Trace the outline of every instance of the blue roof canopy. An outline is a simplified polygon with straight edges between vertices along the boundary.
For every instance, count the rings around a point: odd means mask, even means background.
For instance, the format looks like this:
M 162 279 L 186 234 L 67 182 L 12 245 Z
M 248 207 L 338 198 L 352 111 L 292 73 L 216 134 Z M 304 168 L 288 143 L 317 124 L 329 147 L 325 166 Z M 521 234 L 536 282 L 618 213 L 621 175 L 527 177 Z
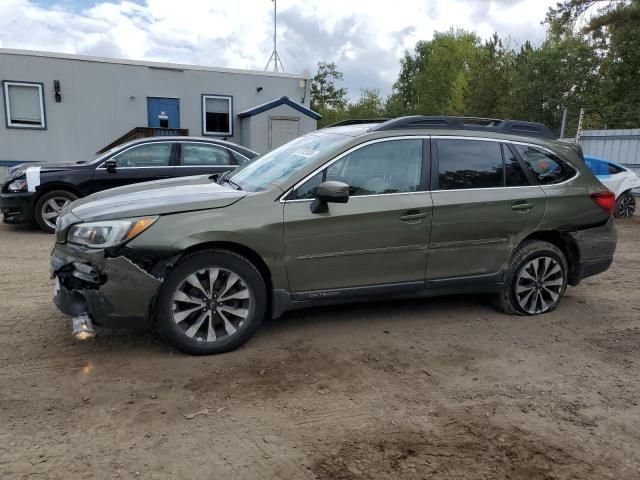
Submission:
M 303 113 L 316 120 L 317 120 L 323 117 L 316 112 L 299 103 L 293 101 L 286 96 L 281 97 L 243 111 L 238 113 L 238 116 L 242 118 L 252 116 L 284 104 L 289 106 Z

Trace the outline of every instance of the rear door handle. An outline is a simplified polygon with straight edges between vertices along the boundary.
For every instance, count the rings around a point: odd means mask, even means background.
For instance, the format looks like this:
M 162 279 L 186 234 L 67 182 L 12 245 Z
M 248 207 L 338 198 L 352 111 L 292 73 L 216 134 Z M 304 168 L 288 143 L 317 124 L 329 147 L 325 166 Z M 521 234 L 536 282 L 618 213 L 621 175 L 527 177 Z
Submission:
M 427 213 L 416 210 L 409 210 L 403 215 L 399 217 L 402 222 L 409 223 L 417 223 L 423 219 L 427 217 Z
M 511 210 L 526 212 L 534 208 L 534 204 L 526 201 L 521 201 L 523 202 L 517 202 L 513 204 L 512 203 Z

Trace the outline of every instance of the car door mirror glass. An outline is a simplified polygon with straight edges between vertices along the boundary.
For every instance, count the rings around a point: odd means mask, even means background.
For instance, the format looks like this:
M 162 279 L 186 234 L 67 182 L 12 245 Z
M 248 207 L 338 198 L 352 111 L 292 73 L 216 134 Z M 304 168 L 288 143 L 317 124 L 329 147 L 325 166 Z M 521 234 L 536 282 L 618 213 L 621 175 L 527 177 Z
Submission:
M 117 161 L 114 159 L 110 159 L 105 162 L 105 164 L 106 170 L 110 173 L 115 173 L 117 170 Z
M 313 194 L 315 198 L 311 205 L 311 209 L 312 213 L 324 213 L 328 210 L 327 203 L 347 203 L 349 199 L 349 186 L 345 183 L 337 181 L 327 181 L 322 183 L 313 189 Z

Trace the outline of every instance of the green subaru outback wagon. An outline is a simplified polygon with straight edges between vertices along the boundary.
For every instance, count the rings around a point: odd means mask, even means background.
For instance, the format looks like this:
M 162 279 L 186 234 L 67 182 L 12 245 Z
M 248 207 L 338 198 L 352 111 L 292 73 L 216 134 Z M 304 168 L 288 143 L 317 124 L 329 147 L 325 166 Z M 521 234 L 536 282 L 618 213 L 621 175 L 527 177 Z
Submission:
M 414 116 L 379 122 L 348 122 L 305 135 L 228 174 L 165 180 L 117 188 L 82 198 L 67 207 L 58 220 L 51 265 L 56 282 L 54 303 L 87 331 L 93 331 L 92 321 L 99 325 L 125 325 L 148 320 L 173 346 L 192 354 L 214 354 L 234 349 L 249 340 L 267 314 L 275 318 L 287 310 L 346 302 L 480 292 L 490 294 L 499 309 L 511 315 L 539 315 L 555 309 L 569 285 L 576 285 L 584 278 L 604 271 L 610 266 L 617 241 L 611 216 L 616 198 L 586 168 L 578 147 L 557 141 L 545 126 L 526 122 Z

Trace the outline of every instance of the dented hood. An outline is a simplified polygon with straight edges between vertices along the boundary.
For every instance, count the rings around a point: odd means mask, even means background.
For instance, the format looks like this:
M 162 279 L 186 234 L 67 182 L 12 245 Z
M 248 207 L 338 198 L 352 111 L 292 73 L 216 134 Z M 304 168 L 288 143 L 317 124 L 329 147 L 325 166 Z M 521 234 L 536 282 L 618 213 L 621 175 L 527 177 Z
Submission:
M 76 201 L 71 206 L 71 212 L 77 217 L 85 221 L 94 221 L 150 215 L 159 215 L 189 211 L 222 208 L 230 205 L 247 195 L 247 192 L 236 190 L 228 186 L 218 185 L 207 176 L 201 176 L 177 178 L 137 184 L 108 190 L 94 194 Z

